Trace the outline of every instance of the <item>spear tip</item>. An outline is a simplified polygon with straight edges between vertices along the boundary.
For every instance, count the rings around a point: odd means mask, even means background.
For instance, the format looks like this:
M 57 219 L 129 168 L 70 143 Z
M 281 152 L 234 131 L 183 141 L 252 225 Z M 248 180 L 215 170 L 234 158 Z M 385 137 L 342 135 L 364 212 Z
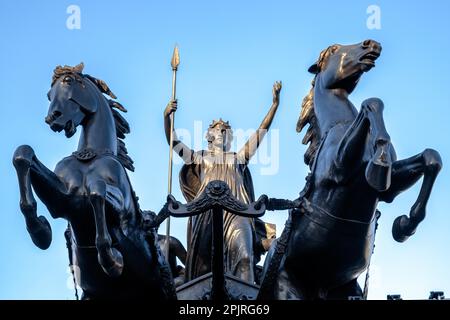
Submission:
M 173 70 L 177 70 L 178 66 L 180 62 L 178 46 L 176 45 L 174 49 L 172 58 L 171 63 L 172 68 Z

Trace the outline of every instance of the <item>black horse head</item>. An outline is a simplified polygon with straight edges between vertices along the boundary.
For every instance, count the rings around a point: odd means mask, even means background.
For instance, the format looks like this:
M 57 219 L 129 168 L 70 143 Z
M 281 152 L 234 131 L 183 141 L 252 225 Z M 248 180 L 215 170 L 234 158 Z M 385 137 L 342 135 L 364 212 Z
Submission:
M 321 74 L 321 80 L 324 86 L 330 89 L 339 88 L 344 89 L 350 94 L 356 86 L 359 79 L 363 73 L 368 71 L 375 66 L 375 62 L 380 55 L 382 48 L 380 44 L 373 40 L 366 40 L 360 43 L 351 45 L 345 45 L 335 44 L 322 51 L 317 62 L 310 67 L 308 71 L 314 74 Z
M 381 44 L 373 40 L 366 40 L 360 43 L 351 45 L 341 45 L 337 44 L 330 46 L 321 52 L 319 58 L 308 70 L 315 75 L 310 92 L 303 100 L 301 109 L 301 113 L 297 123 L 297 132 L 301 132 L 308 123 L 310 125 L 306 134 L 303 140 L 303 144 L 310 144 L 305 154 L 305 163 L 311 166 L 315 157 L 315 153 L 318 148 L 322 133 L 326 131 L 337 122 L 353 121 L 357 111 L 348 100 L 348 95 L 352 93 L 363 73 L 368 71 L 375 66 L 375 62 L 380 55 L 382 49 Z M 347 100 L 349 103 L 342 103 Z M 318 93 L 315 92 L 319 88 Z M 321 98 L 325 96 L 324 100 Z
M 52 130 L 59 132 L 65 130 L 65 135 L 69 138 L 75 134 L 77 126 L 81 124 L 87 115 L 95 113 L 99 106 L 99 100 L 103 98 L 99 91 L 112 97 L 116 98 L 104 81 L 82 73 L 84 67 L 83 62 L 74 67 L 66 66 L 57 66 L 54 71 L 51 89 L 48 94 L 48 98 L 51 102 L 45 122 L 49 125 Z

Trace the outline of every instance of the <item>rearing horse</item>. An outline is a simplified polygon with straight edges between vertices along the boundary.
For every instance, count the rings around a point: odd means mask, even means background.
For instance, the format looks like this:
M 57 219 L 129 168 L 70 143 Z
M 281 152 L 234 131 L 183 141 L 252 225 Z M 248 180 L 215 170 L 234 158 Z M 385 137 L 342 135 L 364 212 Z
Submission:
M 310 124 L 302 143 L 310 145 L 305 154 L 305 163 L 309 165 L 311 170 L 305 187 L 296 203 L 298 208 L 292 210 L 283 234 L 270 251 L 266 259 L 265 274 L 259 297 L 269 299 L 346 299 L 350 296 L 363 296 L 356 278 L 367 268 L 372 251 L 376 221 L 376 209 L 379 201 L 392 202 L 397 195 L 411 187 L 423 176 L 423 181 L 419 195 L 408 216 L 402 215 L 395 220 L 392 230 L 395 241 L 403 242 L 415 232 L 417 225 L 425 218 L 425 209 L 436 177 L 443 163 L 438 152 L 428 149 L 408 159 L 398 160 L 385 127 L 383 117 L 383 103 L 380 99 L 372 98 L 364 101 L 359 112 L 349 100 L 349 96 L 355 88 L 363 73 L 372 69 L 381 53 L 381 45 L 371 39 L 361 43 L 353 45 L 334 45 L 321 52 L 318 61 L 308 69 L 315 75 L 310 93 L 304 98 L 300 117 L 297 126 L 298 132 Z
M 149 216 L 139 209 L 138 200 L 131 186 L 126 169 L 134 170 L 133 162 L 127 153 L 123 140 L 130 129 L 127 122 L 116 109 L 126 112 L 122 105 L 104 96 L 106 94 L 115 99 L 114 95 L 103 81 L 83 73 L 83 63 L 74 67 L 56 67 L 48 97 L 51 102 L 45 121 L 53 131 L 64 131 L 67 138 L 73 137 L 79 124 L 83 127 L 77 151 L 60 161 L 53 172 L 41 163 L 30 146 L 25 145 L 18 147 L 14 154 L 13 163 L 16 169 L 20 188 L 20 208 L 25 218 L 27 229 L 35 245 L 42 249 L 48 249 L 53 235 L 46 217 L 38 216 L 33 190 L 47 207 L 53 218 L 63 218 L 69 221 L 69 242 L 72 249 L 73 264 L 79 269 L 78 279 L 85 299 L 102 298 L 142 298 L 165 299 L 175 298 L 175 294 L 172 277 L 158 246 L 155 228 L 148 228 Z

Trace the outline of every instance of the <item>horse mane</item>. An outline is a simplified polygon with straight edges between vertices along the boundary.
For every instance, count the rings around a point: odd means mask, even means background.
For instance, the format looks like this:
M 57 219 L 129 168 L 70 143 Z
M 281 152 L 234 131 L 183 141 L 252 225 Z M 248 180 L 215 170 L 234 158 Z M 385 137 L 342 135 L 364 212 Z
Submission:
M 311 83 L 311 88 L 309 92 L 302 101 L 301 110 L 297 124 L 296 131 L 300 133 L 306 125 L 309 125 L 306 134 L 302 140 L 302 144 L 309 145 L 304 155 L 304 162 L 311 168 L 316 156 L 317 151 L 319 147 L 321 139 L 321 133 L 318 126 L 317 119 L 314 109 L 314 90 L 317 74 L 320 73 L 321 69 L 328 59 L 331 53 L 332 45 L 321 52 L 317 61 L 307 70 L 315 75 Z
M 117 98 L 104 81 L 87 74 L 82 73 L 84 66 L 83 62 L 74 67 L 65 65 L 64 67 L 60 66 L 56 66 L 52 79 L 52 87 L 55 82 L 58 79 L 62 76 L 68 74 L 74 76 L 77 81 L 82 82 L 83 77 L 89 79 L 99 90 L 103 94 L 107 95 L 113 99 L 111 99 L 105 98 L 112 112 L 115 124 L 117 139 L 117 155 L 118 159 L 124 167 L 131 171 L 134 171 L 134 162 L 129 155 L 124 140 L 126 134 L 130 133 L 130 126 L 126 119 L 117 111 L 128 112 L 119 102 L 112 100 Z
M 309 126 L 305 135 L 302 140 L 302 144 L 306 145 L 309 144 L 309 145 L 304 155 L 304 163 L 311 167 L 318 149 L 321 137 L 319 129 L 317 123 L 317 119 L 314 110 L 314 79 L 312 82 L 312 86 L 308 94 L 304 98 L 302 102 L 300 116 L 297 123 L 296 130 L 297 132 L 301 132 L 306 125 L 309 124 Z

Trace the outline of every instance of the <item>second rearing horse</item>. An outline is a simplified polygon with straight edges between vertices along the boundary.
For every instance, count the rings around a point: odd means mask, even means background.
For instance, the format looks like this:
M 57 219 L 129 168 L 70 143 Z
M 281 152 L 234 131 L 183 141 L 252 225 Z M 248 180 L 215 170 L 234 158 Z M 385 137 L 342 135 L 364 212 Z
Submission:
M 60 161 L 53 172 L 40 162 L 31 147 L 26 145 L 18 147 L 14 154 L 13 161 L 18 176 L 20 192 L 20 208 L 25 218 L 27 229 L 35 245 L 42 249 L 48 248 L 53 237 L 50 225 L 44 216 L 38 216 L 33 190 L 47 207 L 53 218 L 63 218 L 69 221 L 67 239 L 77 278 L 85 299 L 105 299 L 138 298 L 163 300 L 176 298 L 172 277 L 158 246 L 156 229 L 151 227 L 151 215 L 140 210 L 126 170 L 135 170 L 122 140 L 130 129 L 127 122 L 115 109 L 126 111 L 119 103 L 107 98 L 103 94 L 116 98 L 104 81 L 83 73 L 83 64 L 73 67 L 59 66 L 55 69 L 48 97 L 51 102 L 45 122 L 56 132 L 64 131 L 68 138 L 73 137 L 79 124 L 83 127 L 77 151 Z
M 397 195 L 411 187 L 423 176 L 423 181 L 419 195 L 408 216 L 402 215 L 395 220 L 392 230 L 395 241 L 403 242 L 414 233 L 419 223 L 424 219 L 426 206 L 435 180 L 442 165 L 439 153 L 434 150 L 428 149 L 408 159 L 398 160 L 385 127 L 383 117 L 383 103 L 380 99 L 372 98 L 364 101 L 359 112 L 349 100 L 349 96 L 355 88 L 363 73 L 372 69 L 381 53 L 381 45 L 372 39 L 353 45 L 333 45 L 322 51 L 318 61 L 308 69 L 315 75 L 310 93 L 304 98 L 300 117 L 297 126 L 298 132 L 310 124 L 302 143 L 310 145 L 305 154 L 305 163 L 310 166 L 311 173 L 297 203 L 298 208 L 292 210 L 284 232 L 271 249 L 266 259 L 265 274 L 260 293 L 260 299 L 346 299 L 350 296 L 363 296 L 357 281 L 358 276 L 367 268 L 373 247 L 376 218 L 376 209 L 379 201 L 392 202 Z

